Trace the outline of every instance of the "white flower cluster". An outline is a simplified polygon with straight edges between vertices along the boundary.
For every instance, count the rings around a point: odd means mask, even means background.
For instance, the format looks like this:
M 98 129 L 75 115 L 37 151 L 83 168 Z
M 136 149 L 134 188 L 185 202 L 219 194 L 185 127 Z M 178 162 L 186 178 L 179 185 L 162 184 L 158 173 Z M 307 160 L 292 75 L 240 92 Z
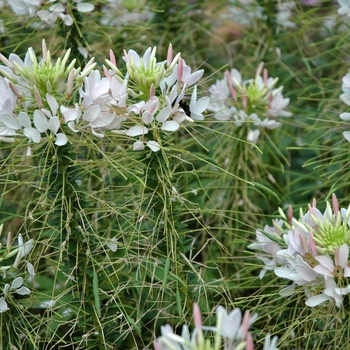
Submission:
M 329 202 L 323 215 L 316 207 L 316 202 L 309 206 L 309 210 L 304 214 L 300 209 L 300 219 L 294 218 L 291 206 L 287 218 L 281 209 L 280 212 L 284 220 L 275 220 L 272 227 L 265 226 L 264 230 L 256 230 L 256 243 L 251 244 L 248 248 L 258 250 L 257 256 L 264 262 L 265 266 L 260 275 L 260 279 L 264 276 L 267 270 L 273 270 L 276 275 L 282 278 L 291 280 L 293 284 L 281 290 L 279 294 L 286 296 L 294 294 L 296 290 L 301 288 L 307 297 L 306 305 L 313 307 L 326 302 L 334 302 L 337 307 L 341 307 L 345 296 L 350 292 L 350 269 L 349 265 L 350 225 L 350 206 L 346 209 L 340 209 L 334 193 L 332 199 L 333 205 L 333 211 Z
M 8 2 L 13 12 L 18 15 L 28 15 L 31 17 L 38 15 L 43 22 L 51 26 L 56 22 L 59 17 L 66 26 L 73 26 L 73 19 L 68 10 L 67 5 L 67 0 L 14 0 Z M 94 5 L 90 3 L 84 2 L 81 0 L 73 0 L 69 5 L 69 7 L 74 9 L 79 12 L 83 13 L 90 12 L 94 10 Z
M 346 15 L 350 17 L 350 0 L 337 0 L 337 1 L 340 6 L 339 10 L 338 8 L 338 13 L 341 15 Z
M 1 260 L 0 270 L 3 279 L 13 277 L 15 277 L 11 282 L 11 284 L 7 283 L 1 288 L 4 295 L 0 297 L 0 313 L 6 312 L 9 308 L 6 299 L 11 298 L 11 294 L 15 293 L 19 295 L 28 295 L 32 292 L 26 287 L 22 285 L 24 281 L 22 277 L 16 277 L 16 273 L 12 271 L 16 271 L 22 259 L 29 254 L 33 247 L 34 241 L 35 240 L 31 239 L 24 243 L 23 237 L 19 233 L 18 240 L 18 247 L 14 249 L 11 249 L 11 233 L 8 234 L 7 243 L 3 250 L 0 243 L 0 262 Z M 31 278 L 34 276 L 34 267 L 30 262 L 26 261 L 27 270 Z M 4 261 L 10 259 L 16 255 L 14 262 L 4 265 Z M 0 225 L 0 235 L 1 236 L 3 225 Z
M 340 99 L 346 104 L 350 107 L 350 72 L 348 72 L 342 79 L 342 86 L 343 94 L 340 95 Z M 350 120 L 350 114 L 349 112 L 345 112 L 340 114 L 340 118 L 344 121 L 349 122 Z M 346 140 L 350 142 L 350 131 L 347 131 L 343 132 L 343 135 Z
M 267 19 L 264 9 L 257 0 L 230 0 L 230 4 L 227 8 L 230 14 L 223 16 L 229 18 L 232 22 L 237 23 L 244 26 L 249 26 L 253 25 L 257 21 L 266 21 Z M 292 16 L 292 10 L 295 6 L 295 1 L 277 1 L 276 4 L 276 11 L 275 15 L 278 26 L 282 28 L 292 28 L 297 25 L 290 19 Z
M 267 69 L 263 69 L 263 63 L 261 63 L 257 70 L 255 79 L 251 79 L 243 81 L 240 72 L 234 68 L 230 71 L 226 71 L 222 80 L 217 80 L 216 83 L 209 88 L 210 98 L 211 99 L 208 110 L 214 112 L 214 117 L 218 120 L 232 120 L 238 127 L 248 124 L 269 129 L 274 129 L 280 126 L 280 122 L 276 121 L 275 117 L 290 117 L 292 114 L 284 109 L 289 105 L 289 98 L 284 98 L 282 94 L 283 86 L 275 88 L 279 78 L 274 78 L 268 77 Z M 252 142 L 256 141 L 259 135 L 259 129 L 248 131 L 248 140 Z
M 229 12 L 229 15 L 225 15 L 225 17 L 230 18 L 232 22 L 237 23 L 244 26 L 249 26 L 257 20 L 266 20 L 266 15 L 263 14 L 263 8 L 254 0 L 230 0 L 230 4 L 227 8 Z
M 108 0 L 102 4 L 101 9 L 101 15 L 100 24 L 104 26 L 115 27 L 121 30 L 122 26 L 128 25 L 142 21 L 143 22 L 147 22 L 152 17 L 153 13 L 150 9 L 149 4 L 144 0 L 140 0 L 136 2 L 128 2 L 121 0 Z
M 183 324 L 181 336 L 175 334 L 172 328 L 168 323 L 166 326 L 161 326 L 161 331 L 162 335 L 154 342 L 154 350 L 196 350 L 200 349 L 213 350 L 217 350 L 222 349 L 222 341 L 224 344 L 223 350 L 233 350 L 254 349 L 253 339 L 251 334 L 249 328 L 257 318 L 257 314 L 250 316 L 250 312 L 246 312 L 242 320 L 242 315 L 241 311 L 238 307 L 228 314 L 224 307 L 218 306 L 216 310 L 216 327 L 207 327 L 202 325 L 202 317 L 198 306 L 195 302 L 193 315 L 195 327 L 191 337 L 187 326 Z M 265 339 L 264 350 L 278 350 L 276 344 L 278 339 L 275 337 L 271 340 L 270 334 Z M 207 331 L 211 331 L 215 333 L 214 340 L 214 344 L 208 339 L 204 339 L 203 330 Z
M 96 64 L 92 58 L 84 69 L 74 68 L 75 59 L 66 67 L 70 50 L 54 64 L 43 40 L 43 57 L 39 63 L 33 50 L 29 49 L 24 60 L 12 53 L 8 59 L 0 54 L 0 59 L 5 65 L 0 67 L 0 104 L 0 138 L 6 141 L 13 141 L 15 137 L 26 136 L 30 142 L 38 143 L 43 139 L 53 141 L 55 145 L 62 146 L 74 138 L 74 134 L 90 129 L 95 136 L 103 138 L 105 130 L 112 130 L 130 137 L 138 137 L 132 149 L 140 150 L 147 146 L 155 152 L 161 148 L 161 132 L 175 132 L 184 121 L 203 120 L 203 113 L 209 105 L 209 97 L 197 98 L 197 88 L 195 84 L 203 74 L 203 70 L 192 72 L 178 53 L 174 59 L 172 48 L 170 44 L 166 61 L 156 62 L 156 48 L 148 48 L 141 58 L 134 50 L 124 51 L 124 59 L 126 66 L 125 76 L 117 67 L 114 55 L 111 51 L 110 60 L 106 60 L 111 69 L 104 68 L 105 77 L 101 76 L 100 72 L 94 69 Z M 189 87 L 192 87 L 189 105 L 183 100 Z

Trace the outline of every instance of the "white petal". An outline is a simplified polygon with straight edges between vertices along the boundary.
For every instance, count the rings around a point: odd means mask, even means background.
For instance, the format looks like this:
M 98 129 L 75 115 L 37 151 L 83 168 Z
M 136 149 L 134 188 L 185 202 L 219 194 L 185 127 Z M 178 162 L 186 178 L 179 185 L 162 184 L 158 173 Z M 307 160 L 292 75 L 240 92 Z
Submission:
M 339 249 L 339 264 L 341 267 L 345 269 L 347 266 L 348 260 L 349 248 L 347 244 L 345 242 Z
M 110 250 L 111 249 L 114 253 L 117 249 L 117 240 L 115 237 L 111 239 L 111 241 L 106 244 Z
M 18 115 L 18 120 L 23 127 L 31 127 L 31 122 L 29 117 L 26 113 L 22 112 L 21 111 Z
M 39 10 L 38 12 L 37 10 L 37 15 L 39 16 L 41 20 L 46 21 L 48 21 L 50 18 L 51 12 L 47 10 Z
M 308 306 L 313 307 L 318 305 L 322 303 L 331 299 L 331 298 L 327 296 L 324 294 L 320 294 L 309 298 L 305 303 Z
M 71 16 L 69 15 L 63 15 L 65 16 L 60 16 L 65 25 L 70 26 L 73 24 L 73 20 Z
M 169 117 L 170 115 L 171 109 L 167 107 L 163 109 L 158 113 L 158 114 L 156 118 L 157 121 L 160 122 L 164 123 Z
M 287 297 L 293 295 L 295 290 L 295 286 L 293 285 L 285 287 L 281 290 L 280 290 L 279 294 L 282 296 Z
M 20 295 L 28 295 L 32 292 L 26 287 L 22 286 L 22 287 L 16 290 L 15 292 Z
M 322 266 L 326 267 L 328 270 L 333 272 L 335 266 L 333 261 L 329 256 L 325 255 L 319 255 L 321 256 L 316 256 L 315 259 L 322 264 Z M 313 208 L 314 213 L 316 210 L 316 208 Z M 321 212 L 320 215 L 322 216 Z
M 309 281 L 309 282 L 314 280 L 317 278 L 317 274 L 309 267 L 305 266 L 297 265 L 295 268 L 299 276 L 305 281 Z
M 165 121 L 161 128 L 163 130 L 171 132 L 174 131 L 178 130 L 180 125 L 175 121 Z
M 350 132 L 349 131 L 345 131 L 344 133 L 343 131 L 343 135 L 346 140 L 350 142 Z
M 78 2 L 77 7 L 78 12 L 84 12 L 82 13 L 89 12 L 90 12 L 94 10 L 94 5 L 93 5 L 89 3 L 79 3 Z
M 9 128 L 14 129 L 21 129 L 22 127 L 20 123 L 12 116 L 8 114 L 0 114 L 0 120 L 3 124 Z
M 44 114 L 44 113 L 38 110 L 35 110 L 34 113 L 33 118 L 34 124 L 36 128 L 39 132 L 46 132 L 48 128 L 48 123 L 47 118 Z
M 70 109 L 64 106 L 61 106 L 60 109 L 65 121 L 65 122 L 74 121 L 80 118 L 81 112 L 80 110 L 74 109 Z
M 104 134 L 102 133 L 95 132 L 97 131 L 93 128 L 90 130 L 92 130 L 92 134 L 97 137 L 103 138 L 104 136 Z
M 22 258 L 29 254 L 29 253 L 32 249 L 34 245 L 34 241 L 35 240 L 31 239 L 29 240 L 20 247 L 21 251 L 21 258 Z
M 292 270 L 288 268 L 284 267 L 278 267 L 274 269 L 275 274 L 279 277 L 285 278 L 287 279 L 291 279 L 290 276 L 292 272 Z
M 144 113 L 143 111 L 142 118 L 142 119 L 145 124 L 149 124 L 152 123 L 153 119 L 153 115 L 147 111 L 145 111 Z
M 41 139 L 41 137 L 40 133 L 37 129 L 33 128 L 25 128 L 23 131 L 24 133 L 30 141 L 33 141 L 35 143 L 39 143 Z
M 1 296 L 0 301 L 0 313 L 7 312 L 5 311 L 9 310 L 8 306 L 3 296 L 2 298 Z
M 142 126 L 140 126 L 136 125 L 127 130 L 125 134 L 128 136 L 135 137 L 135 136 L 144 135 L 148 133 L 148 129 L 146 127 Z
M 10 290 L 16 289 L 21 287 L 23 283 L 23 279 L 22 277 L 18 277 L 12 281 Z
M 61 133 L 57 133 L 56 136 L 56 140 L 55 144 L 59 146 L 63 146 L 63 145 L 67 144 L 68 140 L 67 136 L 65 134 Z
M 340 118 L 345 121 L 350 121 L 350 113 L 342 113 L 341 115 L 340 113 Z
M 141 141 L 136 141 L 133 145 L 133 150 L 144 150 L 145 147 L 143 142 Z
M 52 112 L 52 116 L 56 116 L 58 108 L 58 104 L 56 100 L 52 95 L 48 94 L 46 94 L 46 98 L 47 102 L 49 105 Z
M 55 135 L 56 134 L 60 126 L 60 122 L 58 118 L 57 117 L 53 117 L 49 119 L 48 124 L 48 129 L 52 131 Z
M 195 112 L 200 113 L 201 113 L 206 110 L 210 102 L 210 98 L 208 97 L 201 97 L 196 103 L 196 105 Z
M 75 128 L 75 124 L 72 120 L 71 122 L 68 122 L 68 127 L 74 132 L 78 132 L 80 131 Z
M 83 120 L 87 121 L 92 122 L 97 118 L 100 113 L 101 109 L 100 106 L 96 105 L 97 106 L 92 106 L 88 108 L 85 112 L 83 116 Z
M 151 141 L 153 140 L 149 141 L 145 144 L 154 152 L 156 152 L 160 150 L 160 146 L 159 143 L 158 143 L 155 141 Z
M 30 275 L 31 276 L 35 276 L 34 266 L 29 262 L 27 260 L 27 269 Z

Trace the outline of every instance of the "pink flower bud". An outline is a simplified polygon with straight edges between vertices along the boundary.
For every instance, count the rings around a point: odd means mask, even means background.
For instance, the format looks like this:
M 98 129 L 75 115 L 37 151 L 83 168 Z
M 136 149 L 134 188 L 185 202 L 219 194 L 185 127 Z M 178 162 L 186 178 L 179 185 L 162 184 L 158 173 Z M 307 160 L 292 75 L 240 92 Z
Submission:
M 173 51 L 172 44 L 170 43 L 168 48 L 167 57 L 167 63 L 168 67 L 171 65 L 173 56 Z

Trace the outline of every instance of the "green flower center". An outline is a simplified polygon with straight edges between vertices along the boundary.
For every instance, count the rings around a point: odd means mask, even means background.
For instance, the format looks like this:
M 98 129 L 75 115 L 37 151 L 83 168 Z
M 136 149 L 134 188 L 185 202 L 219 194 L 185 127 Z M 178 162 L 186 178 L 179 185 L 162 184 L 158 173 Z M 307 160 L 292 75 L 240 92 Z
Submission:
M 40 96 L 45 97 L 48 92 L 56 98 L 60 98 L 65 91 L 67 84 L 68 75 L 75 65 L 75 58 L 66 69 L 66 65 L 71 50 L 68 50 L 63 58 L 59 58 L 55 64 L 52 63 L 50 53 L 48 50 L 46 60 L 42 60 L 39 65 L 34 52 L 30 52 L 32 63 L 32 67 L 26 66 L 21 68 L 18 64 L 14 63 L 16 69 L 15 74 L 18 75 L 27 82 L 32 93 L 34 97 L 34 92 L 33 87 L 36 86 L 39 92 Z
M 338 214 L 338 219 L 336 220 L 329 221 L 325 218 L 323 222 L 317 219 L 317 225 L 313 227 L 313 235 L 315 242 L 319 245 L 318 249 L 321 254 L 329 253 L 334 254 L 335 248 L 339 247 L 346 243 L 350 246 L 350 229 L 347 223 L 347 220 L 343 220 L 340 218 L 340 214 Z

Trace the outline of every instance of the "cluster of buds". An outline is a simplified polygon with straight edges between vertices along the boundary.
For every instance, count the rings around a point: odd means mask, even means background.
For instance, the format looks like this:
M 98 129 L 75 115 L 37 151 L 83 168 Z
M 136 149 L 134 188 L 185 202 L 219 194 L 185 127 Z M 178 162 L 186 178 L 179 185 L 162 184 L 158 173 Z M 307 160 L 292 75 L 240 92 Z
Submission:
M 207 327 L 202 325 L 202 319 L 200 309 L 195 302 L 193 315 L 195 327 L 191 337 L 187 325 L 182 326 L 182 332 L 181 336 L 175 334 L 172 328 L 168 323 L 166 326 L 161 326 L 161 330 L 162 336 L 157 339 L 154 343 L 154 350 L 179 350 L 183 349 L 190 350 L 217 350 L 222 349 L 222 342 L 224 345 L 224 350 L 254 350 L 253 338 L 251 334 L 249 328 L 257 318 L 257 314 L 251 316 L 249 312 L 244 313 L 243 321 L 241 311 L 238 307 L 228 314 L 222 306 L 218 306 L 216 312 L 216 327 Z M 274 337 L 271 342 L 270 334 L 266 336 L 264 350 L 278 350 L 276 346 L 277 341 L 277 337 Z M 214 338 L 214 345 L 211 340 L 204 337 L 203 331 L 211 331 L 215 333 Z
M 104 68 L 105 77 L 101 77 L 100 71 L 94 70 L 95 64 L 93 57 L 84 68 L 75 68 L 75 59 L 67 66 L 70 50 L 54 64 L 43 40 L 43 55 L 39 63 L 31 47 L 23 62 L 16 54 L 11 54 L 8 59 L 0 54 L 0 59 L 4 64 L 0 69 L 0 91 L 0 139 L 13 141 L 15 136 L 26 136 L 30 142 L 38 143 L 43 139 L 49 140 L 59 147 L 71 141 L 75 134 L 90 129 L 95 136 L 103 138 L 105 130 L 113 130 L 131 137 L 138 137 L 133 146 L 134 150 L 144 149 L 145 145 L 157 152 L 161 147 L 161 132 L 172 132 L 177 130 L 184 121 L 190 122 L 203 119 L 203 114 L 209 103 L 209 97 L 203 97 L 197 100 L 197 88 L 195 84 L 203 74 L 203 69 L 193 73 L 178 53 L 174 58 L 171 43 L 169 46 L 167 60 L 163 62 L 156 62 L 156 48 L 148 48 L 142 58 L 134 50 L 124 51 L 124 60 L 126 64 L 126 71 L 124 75 L 117 67 L 115 56 L 110 51 L 110 59 L 106 61 L 111 69 Z M 184 100 L 189 87 L 192 88 L 189 106 Z M 145 137 L 149 133 L 150 137 Z
M 289 99 L 282 96 L 283 86 L 276 88 L 278 78 L 274 78 L 268 77 L 268 73 L 262 62 L 257 69 L 255 79 L 250 79 L 243 82 L 240 72 L 235 69 L 225 71 L 223 80 L 218 80 L 209 89 L 211 101 L 208 110 L 214 112 L 214 118 L 224 121 L 231 120 L 239 127 L 243 125 L 248 125 L 248 130 L 251 125 L 260 128 L 274 129 L 280 126 L 280 122 L 276 121 L 276 117 L 287 117 L 292 116 L 290 112 L 285 110 L 289 103 Z M 259 135 L 259 129 L 255 129 L 256 137 L 256 141 Z
M 5 283 L 3 287 L 1 287 L 3 294 L 0 298 L 0 313 L 6 312 L 9 309 L 7 301 L 10 299 L 12 302 L 12 294 L 24 295 L 28 295 L 32 292 L 27 287 L 23 286 L 23 277 L 19 276 L 17 271 L 20 263 L 24 257 L 28 255 L 33 247 L 34 241 L 32 238 L 25 243 L 21 234 L 19 234 L 18 239 L 18 246 L 15 248 L 12 247 L 12 238 L 10 232 L 7 237 L 6 247 L 2 247 L 0 243 L 0 270 L 3 279 L 10 280 L 15 277 L 11 283 Z M 31 278 L 34 276 L 34 266 L 26 260 L 27 270 Z M 3 225 L 0 225 L 0 238 L 3 230 Z
M 273 227 L 265 226 L 264 230 L 256 230 L 256 243 L 251 244 L 249 248 L 258 250 L 257 256 L 264 262 L 265 266 L 261 273 L 260 278 L 264 276 L 267 270 L 273 270 L 276 275 L 282 278 L 290 280 L 294 283 L 279 291 L 281 295 L 286 296 L 292 295 L 301 289 L 307 297 L 306 305 L 313 307 L 328 302 L 333 303 L 340 308 L 346 296 L 350 291 L 350 263 L 349 256 L 350 234 L 350 207 L 340 209 L 335 195 L 333 194 L 332 199 L 333 209 L 327 201 L 327 208 L 323 214 L 317 209 L 315 200 L 309 206 L 308 211 L 304 214 L 300 208 L 300 219 L 294 218 L 291 205 L 287 217 L 280 208 L 279 212 L 283 219 L 273 221 Z

